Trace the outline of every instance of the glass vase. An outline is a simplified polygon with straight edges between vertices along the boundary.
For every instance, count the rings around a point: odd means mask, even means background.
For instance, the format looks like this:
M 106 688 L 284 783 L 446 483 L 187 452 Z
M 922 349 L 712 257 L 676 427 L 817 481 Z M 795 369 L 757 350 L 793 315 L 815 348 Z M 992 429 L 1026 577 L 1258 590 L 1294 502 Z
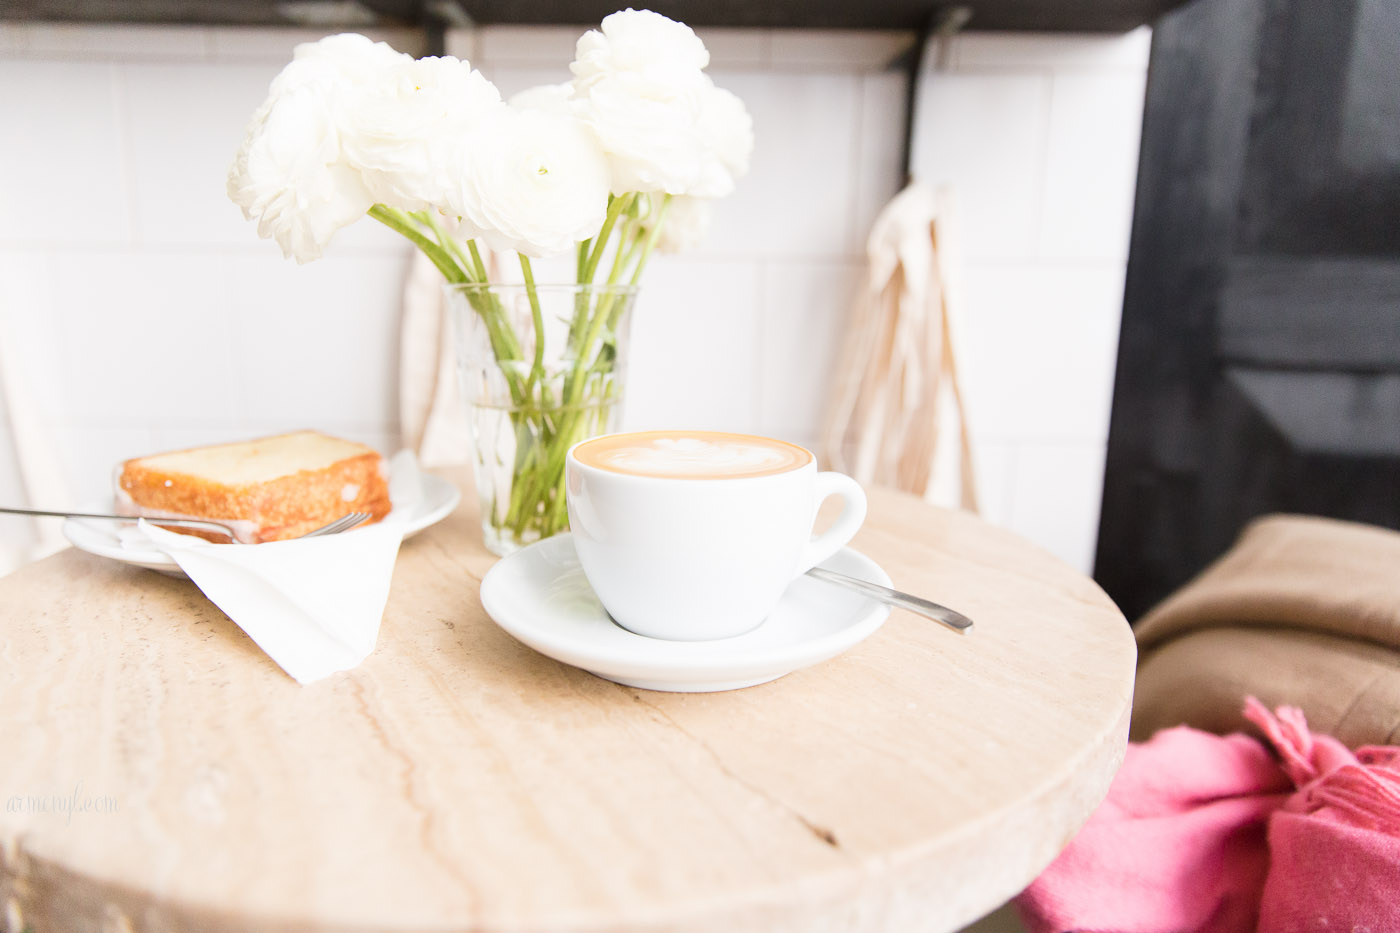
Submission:
M 489 551 L 501 555 L 568 529 L 564 481 L 564 456 L 571 445 L 585 438 L 617 430 L 623 397 L 630 321 L 637 288 L 630 286 L 489 284 L 446 286 L 454 326 L 460 382 L 471 429 L 475 481 L 480 501 L 484 542 Z

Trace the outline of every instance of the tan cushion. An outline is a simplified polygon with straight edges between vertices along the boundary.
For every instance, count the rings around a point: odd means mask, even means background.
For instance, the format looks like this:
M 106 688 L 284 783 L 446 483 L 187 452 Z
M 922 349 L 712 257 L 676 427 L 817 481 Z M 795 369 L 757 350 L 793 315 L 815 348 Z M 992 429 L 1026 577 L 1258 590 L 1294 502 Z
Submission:
M 1135 628 L 1140 652 L 1132 731 L 1134 739 L 1144 739 L 1161 727 L 1184 724 L 1223 734 L 1245 728 L 1240 712 L 1245 695 L 1254 695 L 1270 707 L 1285 704 L 1302 707 L 1313 730 L 1329 733 L 1348 744 L 1392 744 L 1400 740 L 1400 533 L 1372 526 L 1315 517 L 1273 515 L 1252 522 L 1227 554 L 1145 616 Z
M 1131 734 L 1134 741 L 1143 741 L 1161 728 L 1183 724 L 1219 734 L 1246 730 L 1247 725 L 1240 713 L 1244 696 L 1254 695 L 1270 708 L 1285 704 L 1302 708 L 1312 730 L 1333 735 L 1347 745 L 1400 744 L 1400 653 L 1365 642 L 1317 633 L 1255 627 L 1206 629 L 1172 640 L 1139 660 Z

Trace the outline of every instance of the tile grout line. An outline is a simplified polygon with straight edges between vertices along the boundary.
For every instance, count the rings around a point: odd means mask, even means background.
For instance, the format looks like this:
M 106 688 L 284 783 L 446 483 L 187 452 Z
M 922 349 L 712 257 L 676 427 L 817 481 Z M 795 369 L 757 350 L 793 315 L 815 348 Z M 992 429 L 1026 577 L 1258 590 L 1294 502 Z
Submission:
M 764 364 L 766 347 L 769 342 L 766 324 L 771 323 L 771 314 L 766 312 L 771 291 L 772 270 L 767 260 L 759 262 L 758 274 L 755 278 L 756 306 L 758 310 L 753 323 L 754 350 L 752 379 L 754 388 L 754 409 L 757 413 L 758 433 L 771 433 L 772 423 L 767 407 L 767 393 L 764 388 L 765 379 Z
M 1054 262 L 1047 249 L 1047 233 L 1045 226 L 1048 212 L 1046 203 L 1048 198 L 1050 184 L 1048 159 L 1049 159 L 1055 114 L 1056 76 L 1053 69 L 1046 69 L 1044 73 L 1045 79 L 1044 117 L 1039 146 L 1038 170 L 1036 182 L 1038 190 L 1034 208 L 1035 218 L 1034 257 Z
M 859 217 L 860 181 L 870 167 L 863 164 L 862 153 L 864 135 L 868 128 L 865 94 L 867 79 L 863 74 L 854 77 L 853 102 L 854 131 L 849 140 L 852 176 L 845 209 L 846 215 L 846 244 L 848 249 L 857 250 L 863 239 L 856 227 Z
M 136 190 L 134 147 L 132 135 L 130 98 L 128 76 L 123 66 L 117 63 L 110 63 L 106 66 L 110 72 L 112 106 L 118 134 L 118 175 L 123 190 L 127 227 L 126 246 L 134 251 L 139 251 L 143 245 L 139 232 L 139 201 Z

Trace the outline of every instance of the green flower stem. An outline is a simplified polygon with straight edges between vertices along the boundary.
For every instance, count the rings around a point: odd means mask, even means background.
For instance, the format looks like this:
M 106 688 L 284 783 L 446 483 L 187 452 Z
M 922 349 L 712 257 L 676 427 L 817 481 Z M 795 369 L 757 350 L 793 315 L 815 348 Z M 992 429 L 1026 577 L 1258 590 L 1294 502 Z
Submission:
M 526 474 L 517 476 L 521 498 L 512 504 L 515 521 L 511 526 L 518 536 L 523 526 L 533 521 L 542 534 L 551 534 L 567 526 L 567 511 L 562 482 L 567 450 L 575 443 L 596 432 L 616 396 L 616 387 L 601 361 L 606 358 L 599 352 L 599 362 L 589 367 L 586 357 L 575 361 L 573 370 L 567 376 L 566 394 L 557 409 L 558 424 L 541 449 L 544 459 Z M 597 380 L 591 377 L 590 370 L 597 370 Z M 606 313 L 598 313 L 596 320 L 606 317 Z
M 580 363 L 587 358 L 602 327 L 615 316 L 611 313 L 612 306 L 624 307 L 625 303 L 618 303 L 616 292 L 610 292 L 598 298 L 598 303 L 583 329 L 583 339 L 577 347 L 577 358 Z M 619 233 L 619 240 L 612 265 L 606 283 L 608 287 L 616 286 L 627 261 L 628 241 L 635 235 L 636 221 L 629 218 L 631 222 L 624 224 Z M 566 387 L 567 392 L 566 403 L 575 398 L 580 371 L 576 369 Z M 581 317 L 576 309 L 576 322 Z M 585 306 L 583 317 L 587 318 L 587 310 Z
M 590 247 L 592 243 L 592 238 L 578 242 L 577 248 L 576 281 L 580 284 L 585 284 L 585 272 L 590 253 Z
M 503 358 L 513 360 L 523 359 L 523 351 L 513 329 L 509 323 L 509 319 L 494 292 L 487 288 L 481 292 L 493 310 L 503 348 L 506 354 Z M 466 244 L 470 254 L 470 265 L 474 270 L 479 282 L 484 285 L 488 284 L 488 273 L 474 239 L 467 239 Z
M 451 238 L 426 211 L 414 214 L 380 204 L 370 207 L 368 214 L 414 243 L 434 264 L 450 285 L 469 284 L 481 280 L 472 276 L 453 254 L 460 256 L 460 248 L 447 246 L 428 237 L 421 227 L 426 224 L 441 240 Z M 487 327 L 494 353 L 499 360 L 520 359 L 520 349 L 498 303 L 489 295 L 490 301 L 481 301 L 477 295 L 469 295 L 469 301 L 481 316 Z M 525 393 L 517 375 L 502 367 L 513 399 L 518 404 L 524 401 Z M 484 267 L 471 244 L 477 263 L 476 271 L 484 277 Z
M 457 238 L 450 234 L 437 219 L 432 211 L 422 211 L 409 215 L 419 219 L 432 229 L 439 243 L 449 251 L 455 261 L 465 272 L 471 280 L 472 264 Z M 484 284 L 484 280 L 478 276 L 475 280 Z
M 588 240 L 581 243 L 579 249 L 578 284 L 592 284 L 596 276 L 598 266 L 608 246 L 619 218 L 624 216 L 634 222 L 640 197 L 634 192 L 619 196 L 610 196 L 607 212 L 598 236 L 591 241 L 592 247 L 590 252 Z M 593 321 L 589 320 L 588 294 L 581 294 L 577 299 L 568 339 L 568 348 L 576 353 L 576 360 L 583 361 L 597 335 L 598 323 L 607 317 L 597 308 Z M 615 285 L 618 280 L 619 260 L 623 258 L 626 245 L 635 223 L 624 223 L 620 231 L 612 268 L 607 281 L 607 285 Z M 577 387 L 577 380 L 572 378 L 566 386 L 566 395 L 572 396 Z M 608 295 L 607 301 L 615 301 L 615 295 Z
M 546 481 L 559 491 L 548 508 L 548 526 L 561 530 L 567 526 L 567 516 L 566 497 L 561 487 L 568 449 L 578 442 L 598 432 L 604 423 L 608 410 L 617 400 L 616 384 L 605 378 L 600 384 L 598 397 L 594 403 L 576 411 L 577 419 L 562 440 L 554 449 L 544 472 Z
M 525 417 L 517 428 L 517 460 L 513 470 L 510 497 L 503 524 L 512 530 L 517 538 L 523 536 L 525 529 L 538 518 L 540 494 L 537 490 L 537 479 L 542 465 L 539 461 L 542 451 L 547 449 L 548 439 L 537 432 L 543 421 L 542 417 L 533 418 Z
M 479 299 L 471 302 L 486 323 L 493 347 L 493 352 L 499 361 L 505 359 L 513 360 L 521 358 L 522 352 L 504 311 L 495 296 L 488 291 L 484 294 L 472 293 L 472 298 Z M 478 273 L 474 281 L 485 284 L 485 269 L 473 242 L 471 259 L 462 249 L 460 242 L 448 232 L 430 210 L 409 214 L 430 227 L 440 243 L 452 256 L 469 280 L 473 282 L 472 271 Z M 513 396 L 518 396 L 522 401 L 529 396 L 529 386 L 516 392 L 513 384 Z M 513 373 L 505 372 L 508 381 L 518 381 L 518 374 L 515 380 L 510 380 Z
M 549 450 L 553 441 L 553 433 L 549 419 L 543 415 L 549 401 L 544 368 L 545 334 L 543 317 L 531 263 L 526 255 L 518 254 L 530 306 L 535 338 L 533 364 L 523 392 L 529 399 L 537 385 L 539 390 L 538 419 L 525 418 L 525 424 L 517 424 L 517 460 L 514 471 L 515 480 L 512 484 L 512 494 L 506 520 L 516 532 L 517 538 L 523 533 L 524 525 L 537 513 L 536 502 L 539 495 L 535 480 L 539 472 L 532 467 L 542 451 Z
M 599 301 L 581 348 L 578 360 L 566 384 L 566 394 L 562 405 L 564 420 L 559 433 L 561 442 L 553 448 L 542 477 L 546 488 L 556 488 L 562 482 L 567 449 L 586 435 L 591 425 L 590 410 L 582 405 L 584 390 L 596 376 L 604 377 L 611 362 L 603 355 L 609 341 L 602 341 L 591 363 L 584 365 L 600 332 L 613 333 L 626 302 L 618 300 L 616 293 L 610 293 Z M 621 272 L 636 258 L 629 284 L 635 288 L 657 241 L 671 199 L 668 194 L 663 199 L 644 237 L 639 235 L 640 221 L 624 225 L 608 283 L 614 286 Z M 559 495 L 549 508 L 549 524 L 561 527 L 567 516 L 563 498 Z M 611 381 L 603 381 L 598 414 L 614 393 Z M 626 242 L 629 237 L 634 237 L 632 244 Z
M 622 228 L 617 249 L 607 283 L 614 287 L 632 259 L 638 245 L 642 248 L 629 284 L 635 287 L 640 279 L 641 271 L 657 240 L 671 196 L 666 195 L 644 240 L 640 234 L 641 228 L 640 220 L 634 218 Z M 599 300 L 591 321 L 587 325 L 578 353 L 580 363 L 589 357 L 594 343 L 605 328 L 610 332 L 615 328 L 618 316 L 627 303 L 619 302 L 616 292 L 611 292 Z M 596 358 L 593 364 L 581 370 L 576 368 L 566 386 L 565 409 L 576 403 L 579 388 L 591 374 L 598 371 Z M 598 352 L 601 359 L 602 345 Z M 595 247 L 595 256 L 600 252 Z
M 615 286 L 626 268 L 636 259 L 636 264 L 631 275 L 629 284 L 634 287 L 638 284 L 643 269 L 657 241 L 672 196 L 665 195 L 649 228 L 643 227 L 639 218 L 635 218 L 623 227 L 612 267 L 607 282 L 608 286 Z M 626 303 L 617 301 L 615 293 L 607 296 L 605 301 L 600 303 L 595 316 L 589 325 L 581 347 L 580 359 L 584 359 L 603 326 L 610 332 L 616 325 L 617 318 Z M 597 370 L 596 364 L 588 369 L 588 375 Z M 647 235 L 641 236 L 644 229 Z
M 591 422 L 603 412 L 614 392 L 614 385 L 608 377 L 603 350 L 616 339 L 602 339 L 592 363 L 587 363 L 593 343 L 603 326 L 609 325 L 608 334 L 612 334 L 616 321 L 627 302 L 612 292 L 600 300 L 578 358 L 566 381 L 564 398 L 561 405 L 562 420 L 558 433 L 558 442 L 552 450 L 541 479 L 546 489 L 559 489 L 562 483 L 567 449 L 588 435 Z M 594 405 L 586 405 L 587 390 L 594 375 L 602 377 L 599 386 L 600 392 Z M 562 501 L 556 503 L 550 513 L 551 522 L 561 527 L 566 518 Z
M 523 379 L 518 364 L 524 361 L 522 348 L 499 297 L 489 289 L 462 289 L 467 301 L 480 318 L 511 397 L 512 407 L 509 417 L 517 438 L 517 456 L 507 513 L 510 526 L 519 540 L 528 529 L 538 530 L 542 538 L 561 529 L 549 521 L 557 495 L 541 482 L 549 473 L 549 456 L 558 446 L 557 429 L 563 420 L 557 410 L 558 403 L 545 380 L 542 311 L 528 258 L 521 256 L 536 334 L 535 354 L 528 377 Z M 423 252 L 451 285 L 486 284 L 488 273 L 475 242 L 468 239 L 465 253 L 460 242 L 449 233 L 431 211 L 407 212 L 377 203 L 367 213 L 401 235 Z M 491 505 L 492 515 L 498 515 L 496 504 Z
M 672 196 L 668 194 L 663 197 L 661 206 L 657 210 L 656 218 L 652 224 L 641 256 L 630 280 L 631 286 L 636 286 L 639 282 L 642 271 L 659 237 L 667 210 L 671 202 Z
M 566 379 L 564 406 L 567 410 L 571 402 L 576 400 L 581 376 L 584 371 L 579 368 L 586 359 L 601 327 L 611 316 L 608 312 L 609 306 L 616 303 L 616 293 L 610 293 L 599 299 L 599 305 L 590 316 L 588 299 L 596 294 L 591 291 L 580 295 L 576 302 L 575 312 L 570 326 L 569 349 L 575 353 L 576 366 Z M 591 284 L 599 262 L 607 246 L 618 217 L 627 214 L 631 221 L 630 210 L 637 200 L 634 194 L 610 199 L 608 215 L 580 279 L 580 284 Z M 628 221 L 621 226 L 613 263 L 606 284 L 612 287 L 617 283 L 628 240 L 635 224 Z
M 609 273 L 607 281 L 607 285 L 616 285 L 620 279 L 640 239 L 640 224 L 634 219 L 630 218 L 621 231 L 617 247 Z
M 472 281 L 444 248 L 424 235 L 412 218 L 406 212 L 380 204 L 376 204 L 367 211 L 369 215 L 404 236 L 416 245 L 434 264 L 449 282 L 455 284 L 462 284 Z
M 617 327 L 629 303 L 627 297 L 602 287 L 628 282 L 635 287 L 655 245 L 669 201 L 632 193 L 610 197 L 603 225 L 596 236 L 578 244 L 574 263 L 579 285 L 590 286 L 601 277 L 600 291 L 582 287 L 575 299 L 564 355 L 564 368 L 551 377 L 546 367 L 544 310 L 529 257 L 519 256 L 534 334 L 533 353 L 527 356 L 506 305 L 494 288 L 461 288 L 471 308 L 479 316 L 510 395 L 509 423 L 517 441 L 509 493 L 490 504 L 489 525 L 519 542 L 546 537 L 567 527 L 567 505 L 563 482 L 566 453 L 573 444 L 603 429 L 609 412 L 621 393 L 616 379 Z M 409 240 L 428 257 L 450 285 L 488 285 L 488 270 L 474 239 L 458 240 L 434 211 L 408 212 L 376 204 L 369 214 Z M 603 257 L 612 250 L 605 278 L 599 276 Z
M 486 268 L 474 239 L 468 239 L 467 244 L 471 257 L 474 268 L 478 276 L 480 281 L 484 284 L 488 281 L 488 277 Z
M 589 293 L 581 289 L 575 297 L 575 306 L 568 333 L 566 347 L 569 352 L 575 351 L 587 310 Z M 581 285 L 592 283 L 585 275 L 590 255 L 590 249 L 593 239 L 578 242 L 577 254 L 576 282 Z
M 635 200 L 635 194 L 627 194 L 610 198 L 603 226 L 595 240 L 592 251 L 579 284 L 592 283 L 603 253 L 607 246 L 613 229 L 619 217 Z
M 527 396 L 534 384 L 544 378 L 544 368 L 543 364 L 545 336 L 544 324 L 532 267 L 528 257 L 524 253 L 518 254 L 530 307 L 535 336 L 534 360 L 529 379 L 526 384 Z

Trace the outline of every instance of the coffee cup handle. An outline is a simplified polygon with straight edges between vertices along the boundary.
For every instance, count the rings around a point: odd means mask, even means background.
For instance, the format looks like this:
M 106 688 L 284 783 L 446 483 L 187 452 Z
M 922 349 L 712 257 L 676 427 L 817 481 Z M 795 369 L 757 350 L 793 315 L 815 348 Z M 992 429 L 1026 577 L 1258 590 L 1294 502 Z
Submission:
M 800 558 L 797 576 L 829 558 L 849 542 L 864 521 L 867 510 L 866 496 L 861 486 L 851 477 L 835 472 L 819 472 L 816 476 L 816 498 L 813 509 L 814 518 L 817 509 L 829 496 L 838 495 L 844 500 L 844 507 L 830 528 L 812 539 L 805 545 Z

